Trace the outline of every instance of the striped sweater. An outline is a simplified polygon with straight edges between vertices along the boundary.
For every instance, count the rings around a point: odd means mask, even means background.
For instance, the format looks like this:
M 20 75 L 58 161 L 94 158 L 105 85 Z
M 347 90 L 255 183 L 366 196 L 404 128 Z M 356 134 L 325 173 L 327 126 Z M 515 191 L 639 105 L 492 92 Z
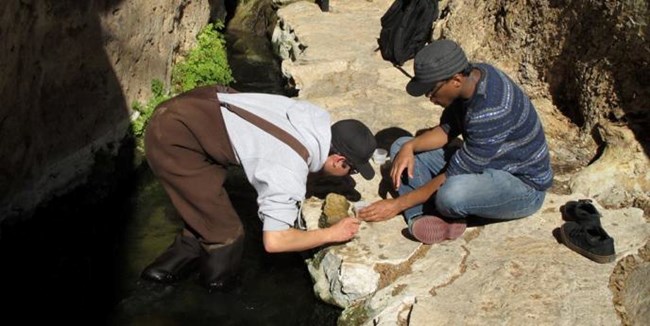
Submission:
M 487 169 L 495 169 L 509 172 L 534 188 L 541 191 L 548 189 L 552 183 L 553 174 L 550 164 L 548 148 L 543 129 L 535 109 L 527 95 L 503 72 L 489 64 L 475 64 L 481 71 L 482 75 L 473 97 L 468 100 L 459 99 L 443 111 L 440 125 L 447 133 L 451 139 L 461 134 L 464 140 L 463 145 L 451 158 L 446 171 L 448 177 L 461 174 L 480 173 Z

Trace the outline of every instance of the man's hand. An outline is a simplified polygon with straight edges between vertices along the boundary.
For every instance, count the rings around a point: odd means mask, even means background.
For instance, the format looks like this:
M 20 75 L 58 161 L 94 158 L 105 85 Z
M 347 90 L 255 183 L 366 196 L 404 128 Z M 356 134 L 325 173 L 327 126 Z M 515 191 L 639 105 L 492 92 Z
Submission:
M 405 143 L 402 147 L 398 153 L 395 157 L 392 164 L 390 175 L 394 185 L 397 190 L 401 184 L 401 178 L 404 171 L 406 168 L 409 178 L 413 178 L 413 174 L 415 158 L 412 146 L 409 146 L 409 143 Z
M 398 189 L 401 184 L 401 178 L 404 171 L 406 169 L 409 178 L 413 178 L 415 159 L 415 153 L 437 149 L 441 148 L 449 142 L 449 138 L 447 134 L 441 126 L 437 126 L 427 131 L 403 144 L 398 153 L 393 160 L 391 171 L 390 173 L 395 189 Z
M 347 217 L 342 219 L 327 229 L 331 232 L 330 237 L 330 242 L 342 242 L 347 241 L 354 237 L 358 232 L 360 226 L 360 222 L 358 219 L 351 217 Z
M 384 199 L 376 202 L 364 208 L 358 212 L 358 218 L 365 221 L 370 222 L 375 222 L 387 220 L 399 214 L 402 210 L 397 199 Z
M 359 229 L 360 223 L 358 219 L 351 217 L 347 217 L 328 228 L 305 231 L 293 228 L 277 231 L 263 231 L 263 242 L 266 251 L 270 253 L 294 251 L 301 251 L 314 248 L 329 243 L 337 243 L 347 241 L 356 235 Z

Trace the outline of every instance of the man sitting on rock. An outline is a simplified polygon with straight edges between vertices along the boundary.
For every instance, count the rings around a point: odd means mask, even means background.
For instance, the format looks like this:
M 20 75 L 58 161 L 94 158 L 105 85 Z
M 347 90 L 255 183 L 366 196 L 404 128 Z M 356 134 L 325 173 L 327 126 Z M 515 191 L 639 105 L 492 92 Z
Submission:
M 143 278 L 163 283 L 174 283 L 198 266 L 201 283 L 211 290 L 220 289 L 235 273 L 242 257 L 244 230 L 223 186 L 228 166 L 242 166 L 248 180 L 257 190 L 258 214 L 263 223 L 263 244 L 267 252 L 302 251 L 326 244 L 347 241 L 359 231 L 359 221 L 351 217 L 342 219 L 330 228 L 305 231 L 300 215 L 300 206 L 305 197 L 308 173 L 319 171 L 327 175 L 344 176 L 358 171 L 366 180 L 374 177 L 374 171 L 368 162 L 376 146 L 375 137 L 364 124 L 356 120 L 341 120 L 330 126 L 330 115 L 321 108 L 310 103 L 278 95 L 251 93 L 238 93 L 226 87 L 206 86 L 186 92 L 162 103 L 157 107 L 147 127 L 145 137 L 145 150 L 148 164 L 161 183 L 183 221 L 185 226 L 172 245 L 141 273 Z
M 466 218 L 472 216 L 498 220 L 511 220 L 531 215 L 542 207 L 546 191 L 552 184 L 553 173 L 550 166 L 548 148 L 543 129 L 534 107 L 527 95 L 505 73 L 491 65 L 483 63 L 469 63 L 461 46 L 450 40 L 436 40 L 419 51 L 414 60 L 415 75 L 406 86 L 407 93 L 413 96 L 425 95 L 431 102 L 445 107 L 439 125 L 416 136 L 399 138 L 391 146 L 392 165 L 390 175 L 399 194 L 397 198 L 378 201 L 360 212 L 358 217 L 366 221 L 382 221 L 403 212 L 412 236 L 423 243 L 432 244 L 461 236 L 466 229 Z M 464 141 L 451 141 L 461 134 Z

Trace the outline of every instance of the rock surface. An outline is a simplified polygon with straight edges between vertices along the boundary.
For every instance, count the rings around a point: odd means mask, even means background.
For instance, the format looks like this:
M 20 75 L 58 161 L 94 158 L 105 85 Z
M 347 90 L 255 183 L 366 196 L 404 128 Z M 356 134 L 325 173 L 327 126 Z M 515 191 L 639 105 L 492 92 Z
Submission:
M 345 308 L 339 325 L 524 324 L 647 324 L 650 320 L 647 307 L 650 294 L 644 280 L 649 268 L 647 249 L 650 227 L 642 209 L 629 207 L 632 200 L 644 208 L 648 193 L 648 161 L 642 146 L 624 130 L 618 132 L 605 122 L 601 133 L 631 146 L 623 147 L 612 139 L 602 155 L 603 161 L 627 156 L 611 168 L 611 162 L 586 166 L 597 145 L 556 106 L 536 63 L 545 60 L 539 48 L 528 49 L 506 38 L 528 37 L 518 16 L 537 19 L 530 10 L 549 10 L 549 20 L 558 14 L 544 1 L 535 1 L 529 10 L 515 4 L 506 7 L 499 1 L 487 1 L 479 5 L 472 1 L 440 1 L 445 16 L 437 22 L 434 34 L 456 39 L 465 47 L 471 59 L 495 63 L 518 80 L 531 95 L 545 126 L 552 152 L 556 175 L 555 186 L 549 193 L 541 210 L 532 216 L 515 221 L 471 227 L 457 240 L 429 246 L 411 240 L 404 231 L 406 225 L 401 216 L 379 223 L 362 223 L 359 235 L 346 244 L 323 248 L 307 263 L 315 282 L 314 290 L 323 300 Z M 379 145 L 384 148 L 399 135 L 416 133 L 420 129 L 435 126 L 442 109 L 420 98 L 411 98 L 403 90 L 409 77 L 387 62 L 375 50 L 380 29 L 379 18 L 392 2 L 388 0 L 367 1 L 330 1 L 330 12 L 322 13 L 314 3 L 298 2 L 278 10 L 279 20 L 273 37 L 278 53 L 284 56 L 283 72 L 292 79 L 303 98 L 327 107 L 334 120 L 349 118 L 361 119 L 376 133 Z M 617 263 L 597 264 L 565 247 L 556 238 L 557 230 L 563 223 L 559 209 L 566 201 L 592 197 L 602 215 L 603 226 L 616 241 Z M 370 202 L 391 196 L 381 175 L 389 167 L 388 163 L 383 166 L 374 165 L 378 176 L 369 182 L 355 176 L 356 186 L 363 200 Z M 309 228 L 317 228 L 323 205 L 322 199 L 311 197 L 303 210 Z M 499 39 L 492 35 L 490 24 L 508 28 L 511 33 Z M 620 194 L 616 202 L 603 203 L 614 193 Z M 496 11 L 502 5 L 502 17 L 483 14 Z M 412 60 L 402 67 L 405 72 L 412 73 Z
M 172 66 L 178 58 L 194 46 L 198 32 L 208 22 L 211 12 L 223 7 L 222 0 L 175 1 L 153 0 L 146 3 L 118 0 L 78 1 L 25 1 L 0 1 L 0 97 L 4 100 L 0 111 L 0 221 L 13 216 L 27 215 L 36 206 L 85 182 L 101 151 L 114 155 L 128 131 L 134 101 L 144 102 L 151 97 L 151 84 L 154 79 L 169 83 Z

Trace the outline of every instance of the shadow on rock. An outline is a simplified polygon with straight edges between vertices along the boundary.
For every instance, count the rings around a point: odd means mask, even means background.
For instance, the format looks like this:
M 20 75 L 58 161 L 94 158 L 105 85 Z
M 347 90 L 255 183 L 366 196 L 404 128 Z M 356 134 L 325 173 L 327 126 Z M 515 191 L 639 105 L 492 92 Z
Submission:
M 306 198 L 313 196 L 323 199 L 330 193 L 335 193 L 343 196 L 350 201 L 358 201 L 361 199 L 361 195 L 355 188 L 356 182 L 352 177 L 348 176 L 341 177 L 335 176 L 328 176 L 321 174 L 310 174 L 307 183 L 307 191 Z

